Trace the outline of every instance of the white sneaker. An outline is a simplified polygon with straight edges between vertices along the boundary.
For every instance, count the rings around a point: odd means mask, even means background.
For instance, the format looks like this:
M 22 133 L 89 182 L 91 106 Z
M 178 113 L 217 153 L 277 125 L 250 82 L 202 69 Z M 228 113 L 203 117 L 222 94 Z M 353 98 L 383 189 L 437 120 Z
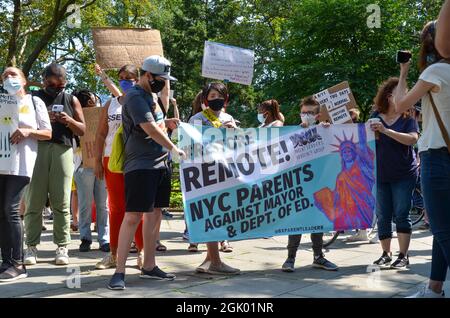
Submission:
M 367 235 L 367 231 L 365 230 L 360 230 L 355 234 L 351 236 L 346 239 L 346 242 L 352 242 L 365 241 L 369 241 L 369 239 Z
M 116 257 L 110 254 L 106 256 L 102 259 L 103 260 L 96 264 L 96 269 L 102 270 L 104 269 L 115 268 L 116 266 Z
M 28 265 L 28 266 L 37 264 L 37 248 L 34 246 L 28 246 L 24 254 L 24 265 Z
M 374 244 L 378 244 L 380 241 L 377 233 L 376 232 L 375 236 L 369 239 L 369 243 Z
M 56 255 L 55 260 L 56 265 L 68 265 L 69 263 L 68 249 L 65 247 L 58 247 L 56 251 Z
M 445 298 L 445 294 L 443 290 L 441 293 L 436 293 L 430 289 L 429 290 L 428 286 L 423 286 L 418 292 L 410 296 L 406 297 L 407 298 Z

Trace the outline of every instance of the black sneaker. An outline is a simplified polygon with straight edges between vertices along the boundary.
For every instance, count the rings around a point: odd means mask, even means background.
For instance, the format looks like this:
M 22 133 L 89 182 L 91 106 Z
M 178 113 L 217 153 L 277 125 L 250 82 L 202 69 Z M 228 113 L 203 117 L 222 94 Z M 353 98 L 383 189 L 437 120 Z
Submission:
M 0 274 L 7 270 L 11 265 L 2 262 L 0 266 Z
M 106 244 L 101 245 L 99 249 L 100 251 L 108 253 L 110 252 L 110 244 L 108 243 L 104 243 Z
M 403 270 L 408 269 L 410 264 L 409 261 L 409 256 L 407 255 L 405 256 L 404 254 L 400 253 L 397 259 L 390 267 L 392 269 Z
M 19 279 L 26 278 L 28 275 L 26 269 L 23 267 L 10 266 L 4 271 L 0 274 L 0 282 L 10 282 L 15 281 Z
M 282 271 L 285 272 L 294 272 L 295 270 L 295 258 L 287 258 L 287 259 L 282 266 Z
M 81 242 L 82 242 L 79 248 L 79 251 L 82 252 L 89 252 L 91 250 L 91 246 L 92 242 L 88 240 L 82 239 Z
M 324 256 L 325 255 L 321 255 L 319 256 L 314 258 L 313 265 L 312 263 L 313 268 L 317 268 L 322 269 L 329 271 L 336 271 L 338 270 L 338 266 L 331 262 L 327 260 Z
M 124 290 L 126 289 L 125 284 L 125 274 L 123 273 L 114 273 L 107 287 L 111 290 Z
M 381 267 L 386 267 L 386 268 L 390 267 L 392 260 L 392 254 L 384 251 L 381 257 L 372 264 L 377 265 Z
M 158 268 L 160 267 L 156 266 L 150 271 L 148 271 L 144 269 L 141 270 L 140 278 L 147 279 L 166 280 L 172 281 L 177 277 L 173 274 L 170 274 L 166 273 L 160 269 Z

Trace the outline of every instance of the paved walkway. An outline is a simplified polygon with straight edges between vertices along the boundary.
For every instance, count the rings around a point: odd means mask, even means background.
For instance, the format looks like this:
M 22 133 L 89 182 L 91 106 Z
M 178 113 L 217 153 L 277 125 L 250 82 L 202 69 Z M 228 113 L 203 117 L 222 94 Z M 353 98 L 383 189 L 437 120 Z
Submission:
M 162 229 L 162 239 L 168 248 L 168 252 L 158 253 L 157 262 L 162 269 L 177 274 L 177 280 L 170 282 L 151 281 L 139 279 L 136 267 L 136 254 L 131 254 L 127 271 L 127 290 L 120 292 L 110 291 L 105 287 L 114 270 L 98 271 L 94 269 L 95 263 L 106 254 L 96 250 L 86 253 L 78 253 L 79 237 L 77 233 L 73 235 L 73 243 L 70 247 L 71 264 L 67 267 L 57 267 L 52 264 L 55 247 L 51 241 L 51 231 L 44 232 L 43 243 L 39 248 L 39 264 L 29 268 L 29 278 L 11 284 L 0 284 L 0 297 L 90 297 L 94 298 L 113 297 L 176 297 L 180 298 L 201 297 L 282 297 L 286 298 L 303 297 L 403 297 L 416 291 L 418 287 L 426 281 L 430 269 L 432 238 L 428 231 L 415 231 L 410 251 L 411 263 L 410 270 L 400 272 L 389 270 L 370 272 L 367 266 L 381 255 L 379 245 L 366 243 L 346 243 L 340 238 L 326 253 L 327 258 L 340 266 L 339 272 L 329 272 L 311 268 L 312 252 L 308 234 L 298 253 L 295 273 L 282 273 L 280 268 L 286 256 L 287 237 L 278 237 L 246 241 L 233 242 L 234 253 L 221 254 L 226 263 L 239 268 L 243 271 L 243 275 L 232 277 L 221 277 L 195 273 L 193 269 L 201 263 L 206 253 L 206 245 L 200 245 L 201 252 L 193 254 L 187 251 L 187 243 L 180 238 L 184 228 L 184 222 L 180 213 L 170 220 L 163 220 Z M 393 240 L 393 251 L 397 249 L 398 243 Z M 92 248 L 97 249 L 99 244 L 94 243 Z M 80 285 L 76 286 L 78 276 Z M 78 271 L 80 275 L 72 275 Z M 52 229 L 49 221 L 47 226 Z M 447 286 L 447 295 L 450 291 Z

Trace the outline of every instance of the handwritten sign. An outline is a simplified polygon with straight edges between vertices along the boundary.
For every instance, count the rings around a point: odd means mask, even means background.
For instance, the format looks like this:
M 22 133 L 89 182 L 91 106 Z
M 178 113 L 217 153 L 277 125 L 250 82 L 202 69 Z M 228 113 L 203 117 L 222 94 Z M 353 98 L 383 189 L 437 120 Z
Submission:
M 10 139 L 13 133 L 17 130 L 18 126 L 19 118 L 18 105 L 16 97 L 11 95 L 4 94 L 0 94 L 0 171 L 9 172 L 14 170 L 13 164 L 15 163 L 15 158 L 16 146 L 11 144 Z
M 206 41 L 205 43 L 202 70 L 202 76 L 208 78 L 222 80 L 247 85 L 251 85 L 253 77 L 255 55 L 254 51 L 237 47 Z
M 127 64 L 131 64 L 140 67 L 146 57 L 153 55 L 158 55 L 163 56 L 163 48 L 160 33 L 161 31 L 150 29 L 116 28 L 106 27 L 108 28 L 93 28 L 92 31 L 97 63 L 104 69 L 118 69 Z
M 102 109 L 101 107 L 93 107 L 91 108 L 83 108 L 83 113 L 85 118 L 86 126 L 86 130 L 85 134 L 81 139 L 81 146 L 83 162 L 83 167 L 88 168 L 94 168 L 95 162 L 95 150 L 94 146 L 96 133 L 99 122 L 100 116 Z
M 351 117 L 348 110 L 352 108 L 357 108 L 357 104 L 347 81 L 342 83 L 320 92 L 314 95 L 317 100 L 321 106 L 321 112 L 324 118 L 330 120 L 334 124 L 352 123 Z

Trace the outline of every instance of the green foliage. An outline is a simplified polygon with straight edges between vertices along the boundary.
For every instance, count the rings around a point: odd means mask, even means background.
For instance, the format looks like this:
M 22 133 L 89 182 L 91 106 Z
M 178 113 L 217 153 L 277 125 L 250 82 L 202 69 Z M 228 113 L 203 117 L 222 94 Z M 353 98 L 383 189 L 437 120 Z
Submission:
M 277 98 L 280 102 L 288 124 L 298 124 L 298 106 L 300 99 L 348 79 L 364 117 L 368 117 L 377 88 L 381 81 L 398 74 L 398 67 L 393 59 L 397 49 L 412 49 L 417 57 L 418 47 L 418 36 L 425 23 L 436 18 L 443 0 L 412 1 L 404 0 L 330 0 L 326 1 L 312 0 L 152 0 L 148 1 L 114 0 L 45 0 L 23 1 L 0 0 L 0 60 L 3 66 L 14 62 L 20 67 L 28 67 L 31 80 L 39 82 L 41 69 L 52 60 L 57 60 L 68 68 L 70 76 L 70 87 L 87 87 L 101 94 L 108 94 L 94 72 L 94 55 L 91 28 L 99 26 L 143 27 L 161 30 L 165 54 L 173 63 L 173 73 L 179 80 L 174 86 L 182 118 L 186 120 L 190 116 L 192 100 L 208 80 L 201 77 L 201 69 L 204 41 L 211 40 L 254 50 L 256 54 L 254 84 L 250 87 L 229 83 L 231 100 L 227 111 L 241 121 L 243 127 L 257 126 L 256 106 L 266 99 Z M 70 14 L 63 10 L 69 4 L 81 5 L 82 23 L 80 28 L 71 29 L 67 27 L 66 19 Z M 375 2 L 381 6 L 381 29 L 370 29 L 366 23 L 368 17 L 367 6 Z M 20 9 L 19 24 L 15 27 L 13 14 L 15 7 Z M 414 67 L 410 79 L 417 79 L 418 70 Z M 43 48 L 34 59 L 33 54 L 41 44 Z M 115 72 L 109 72 L 112 79 L 116 78 Z

